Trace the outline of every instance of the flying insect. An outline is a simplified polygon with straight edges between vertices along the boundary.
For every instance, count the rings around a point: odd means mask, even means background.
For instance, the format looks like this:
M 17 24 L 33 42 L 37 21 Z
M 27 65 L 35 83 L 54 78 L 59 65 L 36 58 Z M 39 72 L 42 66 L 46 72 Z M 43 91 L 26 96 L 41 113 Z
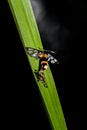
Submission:
M 59 63 L 59 61 L 52 55 L 56 52 L 48 50 L 40 50 L 29 47 L 26 47 L 25 50 L 30 56 L 40 60 L 39 64 L 39 68 L 43 69 L 44 70 L 48 68 L 48 62 L 52 63 L 53 64 L 57 63 L 58 65 Z
M 59 61 L 52 55 L 56 52 L 48 50 L 40 50 L 29 47 L 25 47 L 25 51 L 32 57 L 37 58 L 35 59 L 39 59 L 39 66 L 37 72 L 35 69 L 35 73 L 37 77 L 38 81 L 44 82 L 43 83 L 46 87 L 45 83 L 46 85 L 45 81 L 44 70 L 46 70 L 48 67 L 48 62 L 52 63 L 53 64 L 57 63 L 58 65 L 59 63 Z

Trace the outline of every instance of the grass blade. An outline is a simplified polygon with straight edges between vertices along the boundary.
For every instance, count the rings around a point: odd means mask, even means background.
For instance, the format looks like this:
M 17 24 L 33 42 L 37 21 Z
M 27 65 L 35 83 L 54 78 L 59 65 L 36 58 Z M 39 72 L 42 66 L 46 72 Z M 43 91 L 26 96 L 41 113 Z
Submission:
M 11 9 L 16 25 L 21 38 L 22 43 L 24 47 L 32 47 L 37 49 L 39 48 L 43 49 L 43 48 L 40 37 L 39 33 L 35 19 L 31 5 L 30 0 L 8 0 L 8 3 Z M 60 102 L 56 88 L 54 80 L 49 66 L 48 70 L 45 71 L 45 75 L 46 81 L 48 88 L 45 88 L 42 83 L 37 81 L 35 75 L 34 75 L 36 82 L 41 94 L 43 100 L 48 114 L 49 118 L 51 122 L 52 129 L 57 130 L 67 130 L 66 124 L 63 113 Z M 33 58 L 28 55 L 27 56 L 29 61 L 33 74 L 35 73 L 33 71 L 38 69 L 38 62 L 37 60 Z

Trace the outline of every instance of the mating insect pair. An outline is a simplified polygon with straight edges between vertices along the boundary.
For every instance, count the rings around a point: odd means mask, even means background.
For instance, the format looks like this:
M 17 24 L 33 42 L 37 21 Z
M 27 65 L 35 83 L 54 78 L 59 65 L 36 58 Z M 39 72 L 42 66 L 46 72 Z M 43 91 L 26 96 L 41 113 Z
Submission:
M 44 50 L 40 50 L 29 47 L 26 47 L 25 50 L 30 56 L 35 58 L 38 59 L 39 59 L 39 66 L 37 72 L 35 69 L 35 73 L 37 77 L 37 80 L 42 82 L 46 88 L 45 76 L 44 75 L 44 69 L 45 71 L 48 67 L 48 62 L 51 62 L 53 64 L 57 63 L 58 64 L 59 63 L 57 59 L 53 57 L 53 55 L 55 52 L 54 51 Z

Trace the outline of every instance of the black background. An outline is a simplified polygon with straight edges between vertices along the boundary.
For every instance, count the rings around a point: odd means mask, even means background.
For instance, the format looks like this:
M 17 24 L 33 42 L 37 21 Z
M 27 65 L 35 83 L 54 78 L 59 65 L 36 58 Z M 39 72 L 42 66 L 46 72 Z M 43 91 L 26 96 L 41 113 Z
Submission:
M 2 110 L 2 122 L 5 122 L 4 123 L 3 127 L 12 128 L 22 128 L 26 129 L 27 128 L 36 129 L 50 129 L 50 126 L 40 97 L 36 83 L 34 80 L 32 72 L 30 67 L 29 66 L 22 44 L 18 33 L 9 7 L 7 2 L 2 0 L 3 1 L 0 0 L 0 39 L 1 65 L 1 96 L 2 106 L 1 104 Z M 86 46 L 87 38 L 86 34 L 87 26 L 86 28 L 87 20 L 86 21 L 87 12 L 86 3 L 83 1 L 77 1 L 79 0 L 73 1 L 55 1 L 55 2 L 48 0 L 44 0 L 45 5 L 47 10 L 46 9 L 48 16 L 49 16 L 55 19 L 59 22 L 64 26 L 69 29 L 70 34 L 66 43 L 69 49 L 69 52 L 68 52 L 64 50 L 59 50 L 59 52 L 56 52 L 58 57 L 60 60 L 60 64 L 58 65 L 50 65 L 54 78 L 57 88 L 61 103 L 66 121 L 67 126 L 69 130 L 74 130 L 72 129 L 78 130 L 81 126 L 83 118 L 81 118 L 82 114 L 85 118 L 85 116 L 83 113 L 84 107 L 85 109 L 84 103 L 84 99 L 86 98 L 83 98 L 85 94 L 83 90 L 85 89 L 85 76 L 86 68 L 85 70 L 86 56 Z M 63 60 L 61 60 L 61 56 Z M 50 48 L 45 48 L 48 49 Z

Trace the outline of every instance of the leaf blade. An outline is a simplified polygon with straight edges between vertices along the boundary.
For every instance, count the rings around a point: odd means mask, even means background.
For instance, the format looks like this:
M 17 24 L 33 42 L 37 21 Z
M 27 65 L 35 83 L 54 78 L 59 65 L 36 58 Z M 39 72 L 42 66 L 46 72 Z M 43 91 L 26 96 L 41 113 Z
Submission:
M 9 5 L 11 9 L 15 22 L 23 44 L 24 48 L 27 47 L 32 47 L 37 49 L 39 48 L 43 49 L 43 48 L 40 37 L 38 29 L 33 12 L 32 7 L 30 1 L 31 0 L 8 0 Z M 37 60 L 33 58 L 28 55 L 27 55 L 31 68 L 35 78 L 37 84 L 42 97 L 44 103 L 46 107 L 46 109 L 50 119 L 52 127 L 52 129 L 57 130 L 65 130 L 67 129 L 65 120 L 62 109 L 61 105 L 57 91 L 55 83 L 51 72 L 50 67 L 45 72 L 46 82 L 48 86 L 48 88 L 45 88 L 41 82 L 38 82 L 34 73 L 35 68 L 37 71 L 38 67 L 38 62 Z

